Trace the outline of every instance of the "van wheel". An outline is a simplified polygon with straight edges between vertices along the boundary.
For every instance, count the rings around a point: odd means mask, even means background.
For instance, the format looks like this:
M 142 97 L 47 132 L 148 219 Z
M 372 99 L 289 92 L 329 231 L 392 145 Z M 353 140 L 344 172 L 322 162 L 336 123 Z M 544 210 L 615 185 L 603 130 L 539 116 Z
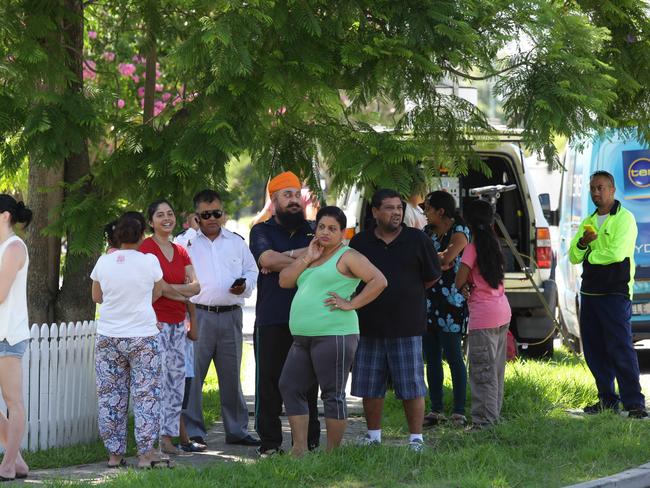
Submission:
M 526 349 L 520 348 L 520 353 L 522 357 L 534 359 L 552 359 L 554 351 L 554 335 L 541 344 L 533 345 L 528 346 Z

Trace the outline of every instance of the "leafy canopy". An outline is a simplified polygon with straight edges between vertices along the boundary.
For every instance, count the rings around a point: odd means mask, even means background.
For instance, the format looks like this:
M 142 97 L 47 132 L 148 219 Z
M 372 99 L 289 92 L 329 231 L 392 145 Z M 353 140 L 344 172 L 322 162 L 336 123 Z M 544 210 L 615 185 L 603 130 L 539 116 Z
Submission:
M 504 102 L 504 112 L 511 126 L 521 126 L 526 146 L 544 151 L 548 160 L 557 161 L 554 137 L 578 138 L 607 127 L 640 127 L 642 134 L 649 137 L 650 29 L 646 4 L 632 0 L 603 1 L 579 0 L 417 0 L 402 2 L 367 0 L 160 0 L 112 0 L 85 3 L 84 89 L 81 94 L 65 89 L 76 79 L 60 26 L 69 14 L 57 1 L 5 0 L 0 6 L 0 171 L 11 174 L 29 157 L 36 164 L 57 165 L 86 140 L 90 147 L 93 194 L 68 201 L 61 229 L 73 226 L 88 230 L 99 223 L 83 219 L 88 207 L 115 214 L 127 202 L 138 207 L 164 195 L 184 209 L 194 191 L 209 185 L 225 191 L 227 162 L 248 153 L 258 174 L 266 176 L 281 169 L 293 169 L 315 184 L 315 166 L 325 167 L 338 188 L 358 182 L 367 187 L 389 186 L 408 194 L 420 163 L 431 176 L 443 166 L 456 173 L 481 165 L 471 147 L 479 140 L 491 138 L 492 129 L 484 112 L 459 97 L 439 89 L 441 84 L 491 79 Z M 154 46 L 157 56 L 154 124 L 142 125 L 145 58 Z M 368 122 L 369 106 L 379 102 L 393 108 L 382 120 L 388 131 Z

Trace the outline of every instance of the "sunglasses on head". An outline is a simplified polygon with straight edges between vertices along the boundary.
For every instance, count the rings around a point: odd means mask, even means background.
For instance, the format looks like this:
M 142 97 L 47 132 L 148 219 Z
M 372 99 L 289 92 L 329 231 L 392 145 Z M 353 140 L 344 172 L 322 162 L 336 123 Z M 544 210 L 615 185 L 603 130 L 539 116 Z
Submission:
M 216 218 L 217 219 L 221 218 L 223 214 L 223 210 L 213 210 L 211 211 L 205 211 L 198 214 L 202 220 L 208 220 L 212 217 Z

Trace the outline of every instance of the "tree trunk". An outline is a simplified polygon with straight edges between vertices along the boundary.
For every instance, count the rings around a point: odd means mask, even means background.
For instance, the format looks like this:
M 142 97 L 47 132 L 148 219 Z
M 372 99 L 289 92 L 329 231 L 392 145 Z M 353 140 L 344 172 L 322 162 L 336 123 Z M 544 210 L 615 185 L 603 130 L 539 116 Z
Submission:
M 89 275 L 93 267 L 96 257 L 83 254 L 67 252 L 64 270 L 63 283 L 56 304 L 56 319 L 66 321 L 91 320 L 95 318 L 96 307 L 91 298 L 91 289 L 92 283 Z M 68 15 L 63 19 L 63 34 L 69 46 L 67 54 L 68 68 L 74 73 L 74 79 L 66 89 L 76 93 L 81 93 L 83 89 L 82 71 L 83 67 L 83 35 L 84 31 L 83 16 L 83 0 L 63 0 Z M 87 144 L 85 142 L 79 152 L 70 155 L 66 158 L 64 166 L 64 180 L 66 184 L 65 197 L 69 197 L 71 191 L 81 192 L 84 196 L 92 193 L 92 185 L 89 178 L 83 185 L 72 190 L 72 185 L 90 174 L 90 164 Z M 68 229 L 67 236 L 68 250 L 75 244 L 76 232 Z
M 63 168 L 46 168 L 30 162 L 28 184 L 29 206 L 33 212 L 33 219 L 28 229 L 26 242 L 29 250 L 30 264 L 28 270 L 27 291 L 29 307 L 30 324 L 52 323 L 55 319 L 55 301 L 58 294 L 61 246 L 61 239 L 57 236 L 47 236 L 43 234 L 43 229 L 51 223 L 49 215 L 52 210 L 62 203 L 63 193 L 60 183 L 63 179 Z
M 155 91 L 156 79 L 156 70 L 157 54 L 155 36 L 150 33 L 149 38 L 149 45 L 146 57 L 145 74 L 146 74 L 145 85 L 143 115 L 143 124 L 153 124 L 154 114 Z

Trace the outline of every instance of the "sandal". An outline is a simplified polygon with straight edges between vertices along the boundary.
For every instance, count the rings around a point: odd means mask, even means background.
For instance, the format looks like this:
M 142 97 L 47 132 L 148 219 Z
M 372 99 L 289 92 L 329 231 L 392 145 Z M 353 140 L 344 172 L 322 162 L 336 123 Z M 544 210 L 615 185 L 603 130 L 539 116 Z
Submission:
M 107 463 L 107 467 L 111 469 L 116 469 L 123 468 L 127 467 L 127 462 L 125 458 L 122 458 L 119 462 L 118 464 L 113 464 Z M 25 479 L 27 476 L 28 475 L 24 475 Z
M 437 412 L 432 411 L 425 416 L 423 422 L 423 427 L 431 427 L 443 423 L 447 421 L 447 419 L 443 413 Z
M 164 453 L 170 455 L 177 455 L 181 454 L 181 450 L 175 446 L 171 445 L 170 447 L 166 446 L 162 447 L 161 448 L 160 450 Z
M 147 465 L 147 463 L 142 464 L 138 463 L 138 468 L 146 470 L 151 469 L 158 469 L 167 468 L 171 469 L 175 467 L 175 463 L 169 459 L 159 459 L 161 460 L 151 461 Z
M 463 414 L 455 413 L 454 412 L 450 418 L 451 423 L 456 426 L 466 426 L 467 424 L 467 419 Z

